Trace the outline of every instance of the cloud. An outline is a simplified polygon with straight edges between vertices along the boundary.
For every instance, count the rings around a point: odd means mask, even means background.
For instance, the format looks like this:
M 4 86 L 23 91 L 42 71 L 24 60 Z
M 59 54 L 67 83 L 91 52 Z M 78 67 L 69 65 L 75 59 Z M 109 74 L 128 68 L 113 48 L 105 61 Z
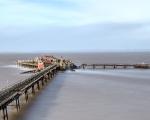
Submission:
M 150 37 L 149 33 L 150 29 L 150 23 L 146 21 L 150 21 L 149 6 L 150 2 L 147 0 L 97 0 L 31 0 L 0 0 L 0 38 L 2 46 L 0 49 L 0 51 L 41 51 L 45 50 L 54 51 L 87 51 L 114 50 L 143 49 L 150 49 L 149 46 L 150 42 L 149 41 Z M 29 42 L 31 46 L 27 46 Z
M 64 51 L 71 52 L 76 51 L 80 52 L 81 51 L 126 51 L 133 50 L 131 51 L 138 50 L 150 50 L 149 43 L 150 45 L 150 40 L 149 42 L 150 37 L 149 33 L 150 25 L 149 23 L 136 23 L 132 24 L 124 23 L 120 24 L 116 23 L 110 23 L 108 24 L 93 24 L 81 26 L 67 27 L 55 27 L 49 26 L 45 27 L 41 26 L 40 28 L 31 28 L 25 27 L 22 31 L 22 27 L 18 28 L 10 28 L 3 30 L 0 31 L 0 33 L 4 33 L 0 37 L 1 40 L 5 39 L 5 41 L 1 41 L 2 46 L 0 50 L 7 51 L 14 51 L 16 52 L 21 51 L 25 52 L 25 51 L 29 52 L 38 51 L 49 51 L 53 52 Z M 9 42 L 12 41 L 14 42 Z
M 62 9 L 54 7 L 49 7 L 45 5 L 35 4 L 30 2 L 26 2 L 17 0 L 14 0 L 13 2 L 9 0 L 4 1 L 6 2 L 2 2 L 0 3 L 1 5 L 0 9 L 1 13 L 0 20 L 0 24 L 9 25 L 32 25 L 51 24 L 55 25 L 60 24 L 69 24 L 74 21 L 72 18 L 76 18 L 81 15 L 70 9 L 69 11 L 65 9 Z
M 9 25 L 40 25 L 44 24 L 49 25 L 53 25 L 60 26 L 58 25 L 69 26 L 82 25 L 98 23 L 103 22 L 134 22 L 149 21 L 150 19 L 149 10 L 149 6 L 150 2 L 147 0 L 115 0 L 50 0 L 52 1 L 46 0 L 41 0 L 43 1 L 37 0 L 1 0 L 0 3 L 0 9 L 1 13 L 0 20 L 0 24 Z

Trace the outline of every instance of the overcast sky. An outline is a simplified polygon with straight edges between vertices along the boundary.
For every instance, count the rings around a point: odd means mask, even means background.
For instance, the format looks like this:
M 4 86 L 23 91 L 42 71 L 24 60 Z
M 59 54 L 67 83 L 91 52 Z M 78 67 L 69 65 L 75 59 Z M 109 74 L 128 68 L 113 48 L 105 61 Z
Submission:
M 1 40 L 0 52 L 68 52 L 105 51 L 141 51 L 150 50 L 150 13 L 149 15 L 150 7 L 150 0 L 0 0 L 0 42 Z

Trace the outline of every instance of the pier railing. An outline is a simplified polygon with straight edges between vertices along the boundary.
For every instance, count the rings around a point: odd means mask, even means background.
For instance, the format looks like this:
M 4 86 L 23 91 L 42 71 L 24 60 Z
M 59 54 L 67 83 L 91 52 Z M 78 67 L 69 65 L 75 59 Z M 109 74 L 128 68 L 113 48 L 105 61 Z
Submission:
M 134 68 L 134 69 L 139 68 L 146 69 L 150 69 L 150 64 L 83 64 L 79 66 L 79 68 L 84 69 L 119 69 L 122 68 L 120 69 Z
M 16 101 L 16 104 L 17 112 L 20 108 L 20 104 L 19 99 L 21 95 L 25 94 L 25 100 L 28 101 L 28 92 L 29 90 L 32 91 L 33 95 L 35 93 L 35 89 L 37 88 L 39 91 L 40 87 L 40 82 L 43 87 L 46 81 L 47 83 L 47 80 L 50 80 L 56 73 L 58 69 L 58 66 L 56 65 L 52 65 L 39 72 L 24 80 L 9 87 L 1 91 L 0 92 L 0 110 L 4 111 L 2 112 L 3 114 L 3 118 L 4 120 L 8 120 L 8 117 L 7 106 L 14 101 Z M 36 86 L 36 88 L 34 87 Z

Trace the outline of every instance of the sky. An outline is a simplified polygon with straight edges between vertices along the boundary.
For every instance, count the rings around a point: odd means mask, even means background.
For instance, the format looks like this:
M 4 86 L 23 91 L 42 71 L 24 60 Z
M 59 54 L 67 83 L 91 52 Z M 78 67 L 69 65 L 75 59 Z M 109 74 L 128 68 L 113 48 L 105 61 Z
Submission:
M 113 51 L 150 51 L 150 13 L 149 15 L 150 7 L 150 0 L 0 0 L 0 40 L 1 44 L 0 48 L 0 52 L 90 52 Z

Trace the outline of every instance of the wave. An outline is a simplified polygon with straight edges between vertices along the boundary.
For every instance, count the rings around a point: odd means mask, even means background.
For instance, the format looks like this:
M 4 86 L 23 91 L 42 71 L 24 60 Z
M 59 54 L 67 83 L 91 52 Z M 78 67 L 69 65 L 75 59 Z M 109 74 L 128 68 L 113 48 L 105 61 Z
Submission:
M 12 68 L 17 69 L 22 71 L 33 70 L 32 68 L 26 68 L 21 66 L 15 65 L 11 64 L 13 65 L 5 65 L 0 67 L 7 68 Z

